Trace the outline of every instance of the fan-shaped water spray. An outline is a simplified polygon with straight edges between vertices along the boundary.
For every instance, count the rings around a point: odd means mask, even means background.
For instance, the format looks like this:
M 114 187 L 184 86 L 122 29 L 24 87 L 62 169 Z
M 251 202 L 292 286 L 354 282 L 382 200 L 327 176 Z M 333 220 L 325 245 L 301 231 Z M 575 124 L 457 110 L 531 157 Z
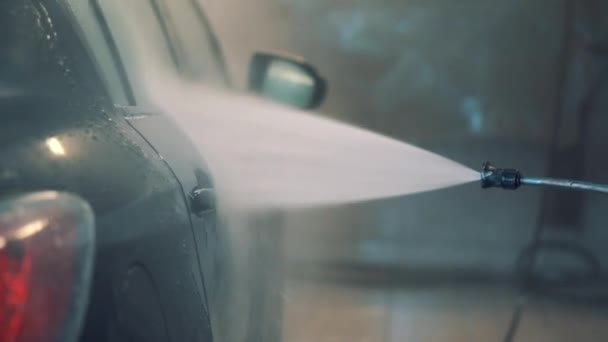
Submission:
M 164 83 L 152 88 L 159 106 L 172 116 L 196 145 L 209 164 L 221 196 L 241 205 L 273 207 L 313 206 L 394 197 L 452 186 L 478 180 L 478 173 L 455 162 L 411 145 L 375 133 L 293 109 L 242 95 L 234 95 L 196 85 L 177 82 L 169 87 Z

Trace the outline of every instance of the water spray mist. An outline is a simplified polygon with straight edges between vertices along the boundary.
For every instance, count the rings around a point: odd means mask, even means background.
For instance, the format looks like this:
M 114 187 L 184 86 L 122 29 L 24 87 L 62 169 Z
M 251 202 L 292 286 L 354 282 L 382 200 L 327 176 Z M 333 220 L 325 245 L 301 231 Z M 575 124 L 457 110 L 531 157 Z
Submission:
M 523 176 L 519 170 L 513 169 L 509 169 L 497 168 L 488 162 L 483 164 L 481 172 L 481 184 L 482 188 L 486 188 L 497 187 L 512 190 L 518 189 L 522 185 L 547 186 L 578 190 L 599 192 L 608 194 L 608 185 L 594 183 L 575 180 L 537 177 L 529 177 Z

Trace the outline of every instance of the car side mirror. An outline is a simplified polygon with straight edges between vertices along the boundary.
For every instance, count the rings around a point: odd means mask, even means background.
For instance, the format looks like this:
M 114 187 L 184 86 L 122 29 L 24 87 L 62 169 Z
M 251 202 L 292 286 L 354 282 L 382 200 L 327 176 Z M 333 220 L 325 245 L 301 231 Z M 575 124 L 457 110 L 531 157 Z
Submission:
M 314 109 L 320 106 L 325 97 L 327 88 L 326 81 L 321 77 L 313 66 L 298 58 L 265 53 L 256 53 L 253 57 L 251 61 L 249 73 L 249 89 L 254 92 L 264 97 L 283 103 L 304 109 Z

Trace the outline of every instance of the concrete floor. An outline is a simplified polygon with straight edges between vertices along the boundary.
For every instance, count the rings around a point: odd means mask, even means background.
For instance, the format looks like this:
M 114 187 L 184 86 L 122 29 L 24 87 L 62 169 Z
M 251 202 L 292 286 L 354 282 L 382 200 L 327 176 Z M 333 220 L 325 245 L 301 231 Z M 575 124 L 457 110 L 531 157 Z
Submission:
M 512 341 L 602 341 L 608 334 L 608 327 L 605 323 L 608 318 L 608 311 L 573 306 L 540 299 L 524 299 L 511 287 L 448 287 L 442 286 L 426 288 L 372 287 L 354 286 L 350 283 L 320 282 L 300 279 L 288 281 L 285 296 L 284 340 L 297 342 L 318 341 L 323 342 L 346 341 L 362 342 L 447 341 L 505 341 L 515 311 L 519 304 L 525 302 L 518 328 Z
M 501 341 L 507 329 L 512 309 L 513 293 L 506 291 L 484 291 L 480 296 L 477 290 L 454 290 L 446 291 L 441 289 L 409 291 L 399 290 L 364 289 L 332 284 L 300 284 L 291 284 L 288 292 L 289 300 L 286 305 L 285 341 L 320 341 L 324 342 L 341 341 L 372 342 L 413 341 Z

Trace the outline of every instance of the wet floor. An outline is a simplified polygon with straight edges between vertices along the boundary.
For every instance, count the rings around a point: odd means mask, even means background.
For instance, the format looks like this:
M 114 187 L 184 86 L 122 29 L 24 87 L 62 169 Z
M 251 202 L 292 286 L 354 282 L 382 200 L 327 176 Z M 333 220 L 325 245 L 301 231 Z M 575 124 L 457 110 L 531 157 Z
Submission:
M 513 341 L 603 341 L 608 335 L 608 312 L 582 307 L 557 304 L 551 301 L 534 299 L 527 301 L 514 290 L 509 288 L 457 287 L 416 288 L 354 286 L 346 283 L 313 281 L 300 279 L 288 281 L 285 296 L 285 309 L 284 340 L 297 342 L 314 341 L 326 342 L 343 341 L 365 342 L 370 341 L 386 342 L 401 341 L 506 341 L 518 306 L 524 303 L 517 329 L 513 329 Z

